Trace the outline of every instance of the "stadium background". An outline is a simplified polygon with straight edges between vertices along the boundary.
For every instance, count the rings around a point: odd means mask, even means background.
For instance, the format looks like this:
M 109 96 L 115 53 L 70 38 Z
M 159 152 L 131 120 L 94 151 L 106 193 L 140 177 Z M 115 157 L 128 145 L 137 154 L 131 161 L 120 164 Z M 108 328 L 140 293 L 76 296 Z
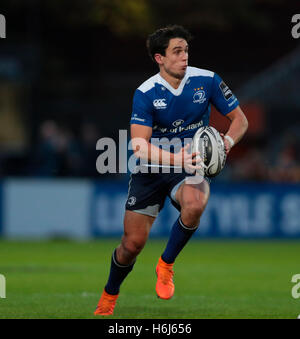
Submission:
M 223 173 L 212 182 L 212 194 L 195 239 L 205 245 L 205 239 L 240 239 L 251 238 L 255 247 L 261 240 L 288 238 L 295 245 L 299 245 L 300 232 L 300 133 L 299 119 L 300 39 L 293 39 L 291 17 L 299 11 L 298 1 L 268 0 L 225 1 L 170 1 L 145 0 L 35 1 L 1 0 L 0 11 L 6 18 L 6 39 L 0 39 L 0 240 L 3 261 L 0 265 L 0 273 L 9 272 L 9 246 L 38 246 L 46 240 L 61 239 L 109 241 L 109 237 L 119 237 L 122 233 L 122 221 L 129 174 L 99 174 L 96 170 L 96 159 L 102 153 L 96 150 L 96 141 L 103 137 L 110 137 L 118 142 L 119 130 L 129 130 L 132 97 L 136 87 L 158 70 L 147 55 L 145 40 L 148 33 L 163 25 L 176 23 L 187 27 L 194 36 L 191 46 L 189 65 L 216 71 L 225 80 L 237 96 L 249 121 L 249 129 L 244 139 L 232 150 Z M 155 240 L 166 237 L 177 213 L 169 203 L 151 229 L 151 237 Z M 223 132 L 229 123 L 213 110 L 211 124 Z M 31 265 L 34 261 L 34 255 L 24 265 Z M 289 274 L 285 279 L 290 282 Z

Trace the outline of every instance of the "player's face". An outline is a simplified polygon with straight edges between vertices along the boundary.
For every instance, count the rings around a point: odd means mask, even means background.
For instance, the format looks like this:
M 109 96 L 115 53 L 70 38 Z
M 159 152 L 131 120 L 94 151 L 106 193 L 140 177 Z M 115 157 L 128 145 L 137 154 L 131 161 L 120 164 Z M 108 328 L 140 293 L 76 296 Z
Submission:
M 188 45 L 185 39 L 179 38 L 174 38 L 169 41 L 168 49 L 166 49 L 165 56 L 161 56 L 161 65 L 164 69 L 169 75 L 178 79 L 182 79 L 184 77 L 188 63 Z

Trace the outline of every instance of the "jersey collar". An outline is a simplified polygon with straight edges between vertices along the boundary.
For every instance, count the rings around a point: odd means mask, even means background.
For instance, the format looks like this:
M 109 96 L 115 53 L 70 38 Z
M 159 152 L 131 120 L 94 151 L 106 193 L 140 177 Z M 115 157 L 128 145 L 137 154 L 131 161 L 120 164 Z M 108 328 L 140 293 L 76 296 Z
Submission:
M 189 67 L 188 66 L 184 77 L 183 79 L 182 79 L 180 84 L 178 88 L 176 89 L 171 86 L 159 73 L 157 74 L 158 82 L 159 83 L 168 89 L 173 95 L 178 96 L 182 93 L 184 87 L 189 77 L 188 72 L 189 74 Z

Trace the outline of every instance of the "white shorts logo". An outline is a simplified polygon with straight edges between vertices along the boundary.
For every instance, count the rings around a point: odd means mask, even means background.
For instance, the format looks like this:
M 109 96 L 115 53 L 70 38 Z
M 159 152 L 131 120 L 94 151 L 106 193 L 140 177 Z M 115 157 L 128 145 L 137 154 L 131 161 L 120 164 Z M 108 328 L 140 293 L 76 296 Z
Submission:
M 166 99 L 155 99 L 153 102 L 154 107 L 158 109 L 165 109 L 167 106 Z
M 130 207 L 131 206 L 135 205 L 136 201 L 136 197 L 133 196 L 129 198 L 127 203 Z

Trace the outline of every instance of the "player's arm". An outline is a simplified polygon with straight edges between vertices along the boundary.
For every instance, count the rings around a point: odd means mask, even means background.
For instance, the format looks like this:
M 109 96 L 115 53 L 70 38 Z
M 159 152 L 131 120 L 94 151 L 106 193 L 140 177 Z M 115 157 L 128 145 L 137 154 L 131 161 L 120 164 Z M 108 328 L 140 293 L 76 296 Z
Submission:
M 224 140 L 226 152 L 228 154 L 231 148 L 238 142 L 239 142 L 245 133 L 248 127 L 248 122 L 246 117 L 240 107 L 238 99 L 235 96 L 230 89 L 224 82 L 219 75 L 215 73 L 213 78 L 212 85 L 212 95 L 211 99 L 213 104 L 222 115 L 227 117 L 231 121 L 230 126 L 225 136 L 221 134 Z
M 230 150 L 234 145 L 240 141 L 246 132 L 248 128 L 248 121 L 245 115 L 241 109 L 238 105 L 234 110 L 227 114 L 226 117 L 231 121 L 230 126 L 225 136 L 224 135 L 224 140 L 226 151 L 228 154 Z
M 155 145 L 151 144 L 150 140 L 152 133 L 152 127 L 136 124 L 131 124 L 131 137 L 132 147 L 135 154 L 139 158 L 148 161 L 152 163 L 163 165 L 174 166 L 179 166 L 183 167 L 186 166 L 191 169 L 198 169 L 199 166 L 195 166 L 196 162 L 200 162 L 194 159 L 197 154 L 189 154 L 187 151 L 189 145 L 187 145 L 183 148 L 181 152 L 177 153 L 171 153 L 161 149 Z

